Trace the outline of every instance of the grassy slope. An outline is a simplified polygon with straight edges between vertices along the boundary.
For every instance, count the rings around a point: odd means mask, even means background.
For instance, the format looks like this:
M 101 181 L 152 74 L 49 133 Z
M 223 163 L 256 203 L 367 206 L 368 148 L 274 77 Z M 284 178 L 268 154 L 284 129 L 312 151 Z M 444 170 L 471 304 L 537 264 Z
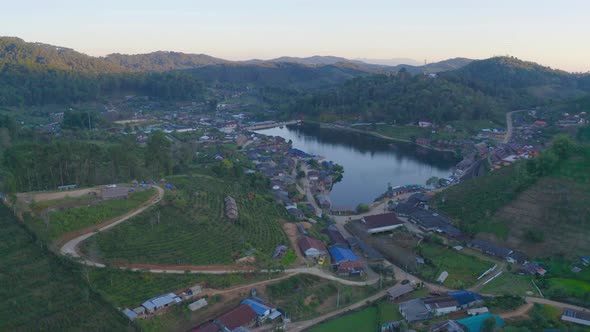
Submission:
M 116 199 L 100 202 L 96 205 L 75 207 L 49 213 L 49 220 L 48 227 L 40 217 L 25 218 L 28 225 L 42 238 L 48 240 L 55 240 L 68 233 L 83 229 L 124 214 L 142 204 L 155 194 L 154 188 L 148 190 L 131 194 L 128 199 Z M 51 206 L 51 201 L 39 203 L 40 207 L 34 206 L 33 210 L 39 210 L 45 207 Z M 78 199 L 83 203 L 84 199 Z
M 33 240 L 4 206 L 0 206 L 0 229 L 0 266 L 2 267 L 0 275 L 0 294 L 3 300 L 0 304 L 0 331 L 33 331 L 37 330 L 58 331 L 76 331 L 81 330 L 104 331 L 123 331 L 130 328 L 125 319 L 96 294 L 89 290 L 88 286 L 79 279 L 68 263 L 62 262 Z
M 177 177 L 169 179 L 177 189 L 169 193 L 162 204 L 109 231 L 99 234 L 83 244 L 83 250 L 96 257 L 125 262 L 139 263 L 178 264 L 230 264 L 250 247 L 254 247 L 268 258 L 276 246 L 288 242 L 277 220 L 285 215 L 272 198 L 258 192 L 253 199 L 248 198 L 249 187 L 244 183 L 226 181 L 205 177 Z M 234 223 L 223 216 L 223 199 L 228 194 L 235 198 L 238 204 L 239 219 Z
M 421 255 L 431 261 L 433 265 L 428 264 L 422 265 L 418 265 L 418 274 L 434 282 L 443 271 L 447 271 L 449 274 L 448 278 L 445 280 L 444 285 L 454 288 L 463 289 L 475 284 L 479 275 L 494 265 L 493 262 L 483 260 L 477 257 L 459 253 L 451 248 L 444 248 L 432 244 L 424 243 L 420 245 L 421 251 Z
M 308 332 L 321 332 L 344 331 L 374 331 L 381 327 L 380 325 L 387 322 L 401 320 L 402 316 L 399 312 L 398 305 L 387 301 L 381 301 L 374 305 L 369 306 L 357 311 L 336 318 L 311 328 Z

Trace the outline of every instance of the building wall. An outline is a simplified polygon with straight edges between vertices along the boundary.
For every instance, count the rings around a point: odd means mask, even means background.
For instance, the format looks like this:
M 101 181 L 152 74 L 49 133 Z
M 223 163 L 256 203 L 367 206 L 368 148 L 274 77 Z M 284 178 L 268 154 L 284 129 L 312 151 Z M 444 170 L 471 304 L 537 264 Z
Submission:
M 577 318 L 575 318 L 567 316 L 561 316 L 562 320 L 566 321 L 583 325 L 588 326 L 590 326 L 590 321 L 585 320 Z

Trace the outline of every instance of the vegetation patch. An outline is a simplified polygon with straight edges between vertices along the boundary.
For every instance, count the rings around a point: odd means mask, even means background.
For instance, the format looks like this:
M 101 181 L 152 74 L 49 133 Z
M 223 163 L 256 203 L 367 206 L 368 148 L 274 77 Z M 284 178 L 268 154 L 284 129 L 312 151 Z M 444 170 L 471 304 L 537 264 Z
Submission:
M 449 275 L 443 284 L 449 287 L 460 289 L 466 288 L 475 283 L 481 274 L 494 265 L 491 261 L 487 261 L 474 256 L 462 254 L 451 248 L 429 243 L 422 243 L 416 248 L 417 254 L 425 258 L 425 264 L 417 264 L 417 271 L 420 275 L 434 282 L 443 271 L 447 271 Z
M 273 264 L 278 266 L 280 262 L 270 259 L 275 247 L 281 244 L 289 244 L 278 220 L 285 217 L 285 211 L 266 192 L 253 187 L 248 176 L 230 181 L 204 176 L 181 176 L 167 178 L 174 186 L 173 191 L 168 191 L 161 203 L 128 221 L 108 231 L 103 232 L 83 243 L 82 250 L 92 257 L 114 262 L 180 265 L 193 265 L 232 264 L 249 250 L 255 248 L 257 262 L 267 267 Z M 237 202 L 239 218 L 234 221 L 227 219 L 223 212 L 224 198 L 230 194 Z
M 57 331 L 117 331 L 134 330 L 133 325 L 129 325 L 127 319 L 117 312 L 98 294 L 92 291 L 88 285 L 79 277 L 76 265 L 55 256 L 50 252 L 18 223 L 6 207 L 3 204 L 0 208 L 0 253 L 0 265 L 2 269 L 0 276 L 1 293 L 3 300 L 0 304 L 0 331 L 34 331 L 38 330 Z
M 131 193 L 127 199 L 116 199 L 100 201 L 93 205 L 73 207 L 63 209 L 53 210 L 51 206 L 58 206 L 66 202 L 57 202 L 49 201 L 33 204 L 33 210 L 39 213 L 38 218 L 25 218 L 30 226 L 44 239 L 55 240 L 68 233 L 98 224 L 124 214 L 138 207 L 155 194 L 155 189 L 152 188 L 147 190 Z M 39 210 L 38 204 L 46 207 L 43 212 Z M 83 198 L 73 199 L 82 202 L 86 202 Z

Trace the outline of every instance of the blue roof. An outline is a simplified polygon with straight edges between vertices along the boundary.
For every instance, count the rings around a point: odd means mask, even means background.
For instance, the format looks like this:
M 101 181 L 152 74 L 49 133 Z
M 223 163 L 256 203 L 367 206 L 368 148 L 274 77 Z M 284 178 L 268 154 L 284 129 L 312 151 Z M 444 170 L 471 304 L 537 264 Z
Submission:
M 358 257 L 356 256 L 352 250 L 343 248 L 335 247 L 331 247 L 329 250 L 330 253 L 334 262 L 338 264 L 342 263 L 343 262 L 354 262 L 358 261 Z
M 264 315 L 268 312 L 270 312 L 271 308 L 261 303 L 251 299 L 245 299 L 240 303 L 241 305 L 245 304 L 249 306 L 257 315 Z
M 498 315 L 487 313 L 467 318 L 456 320 L 459 323 L 463 325 L 467 328 L 467 332 L 480 332 L 484 320 L 490 317 L 494 317 L 496 321 L 496 326 L 495 324 L 496 329 L 497 329 L 505 325 L 505 322 Z
M 453 297 L 458 302 L 460 306 L 484 299 L 479 294 L 469 291 L 461 290 L 463 291 L 461 291 L 449 292 L 448 295 Z

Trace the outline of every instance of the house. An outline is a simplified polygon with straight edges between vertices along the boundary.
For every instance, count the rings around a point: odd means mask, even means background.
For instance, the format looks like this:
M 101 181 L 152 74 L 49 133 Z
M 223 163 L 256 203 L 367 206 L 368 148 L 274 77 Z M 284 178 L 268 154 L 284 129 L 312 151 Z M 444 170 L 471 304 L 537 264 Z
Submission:
M 269 317 L 270 315 L 275 309 L 261 303 L 255 300 L 251 299 L 245 299 L 239 304 L 244 305 L 248 305 L 258 316 L 259 321 L 262 321 Z
M 340 232 L 334 225 L 331 225 L 321 231 L 323 233 L 327 235 L 330 241 L 329 243 L 331 246 L 335 246 L 343 248 L 348 248 L 348 243 Z
M 317 196 L 316 194 L 316 198 L 318 202 L 318 203 L 322 209 L 330 209 L 332 205 L 332 203 L 330 197 L 326 195 L 322 194 L 318 194 Z
M 228 218 L 232 220 L 236 220 L 238 217 L 238 208 L 235 199 L 230 196 L 227 196 L 224 200 L 225 210 L 225 214 Z
M 506 258 L 506 261 L 512 264 L 523 264 L 526 262 L 527 258 L 526 254 L 520 251 L 513 251 L 513 252 L 509 254 Z
M 299 247 L 303 254 L 307 257 L 314 257 L 323 256 L 327 254 L 327 250 L 322 241 L 311 237 L 303 236 L 298 242 Z
M 330 249 L 329 247 L 329 252 L 332 258 L 332 262 L 334 265 L 338 265 L 343 263 L 346 262 L 355 262 L 359 260 L 352 250 L 343 248 L 335 247 L 331 247 Z
M 363 217 L 361 220 L 368 234 L 373 234 L 385 232 L 390 231 L 403 226 L 405 223 L 396 217 L 395 213 L 387 213 Z
M 563 312 L 561 318 L 561 320 L 568 322 L 574 323 L 587 326 L 590 326 L 590 312 L 582 311 L 566 308 Z
M 512 250 L 504 247 L 502 247 L 488 241 L 475 239 L 470 242 L 469 246 L 489 255 L 494 256 L 505 259 L 513 252 Z
M 533 262 L 527 262 L 521 267 L 520 272 L 521 272 L 525 274 L 533 275 L 537 275 L 544 276 L 546 272 L 546 270 L 540 266 Z
M 403 296 L 414 291 L 414 288 L 410 283 L 404 284 L 399 283 L 394 286 L 387 291 L 388 298 L 390 301 L 394 301 Z
M 297 220 L 303 220 L 305 217 L 305 215 L 303 211 L 296 207 L 291 206 L 287 208 L 287 210 L 288 214 L 292 216 Z
M 222 327 L 222 331 L 234 331 L 239 328 L 246 327 L 246 328 L 251 327 L 255 325 L 258 317 L 255 311 L 248 305 L 242 304 L 236 308 L 224 314 L 217 318 L 214 322 L 221 327 Z
M 473 306 L 478 305 L 483 303 L 483 297 L 480 295 L 470 291 L 463 290 L 459 291 L 450 292 L 446 295 L 453 297 L 458 303 L 458 308 L 462 310 Z
M 441 323 L 437 324 L 432 327 L 431 326 L 430 332 L 466 332 L 460 324 L 453 320 L 448 320 Z
M 167 307 L 172 304 L 175 304 L 181 302 L 181 298 L 172 292 L 167 294 L 161 295 L 145 301 L 142 305 L 148 313 L 151 313 L 162 308 Z
M 125 187 L 109 187 L 101 189 L 100 196 L 103 200 L 116 199 L 127 198 L 129 193 L 129 188 Z
M 421 299 L 411 299 L 413 300 L 406 301 L 399 304 L 399 311 L 406 321 L 411 322 L 429 319 L 433 316 L 430 311 Z
M 431 120 L 426 119 L 422 119 L 421 121 L 420 119 L 418 123 L 419 127 L 424 128 L 432 127 L 433 124 Z
M 337 274 L 341 276 L 356 277 L 361 277 L 364 272 L 363 267 L 363 263 L 359 261 L 347 261 L 349 262 L 344 262 L 338 265 L 336 272 Z
M 480 332 L 484 321 L 489 318 L 494 318 L 496 322 L 494 330 L 498 330 L 506 324 L 499 316 L 494 314 L 487 313 L 483 314 L 466 318 L 456 320 L 456 322 L 460 324 L 466 332 Z
M 439 316 L 453 312 L 459 310 L 459 303 L 454 297 L 450 296 L 446 296 L 442 297 L 435 297 L 422 300 L 425 305 L 435 316 Z
M 454 237 L 458 237 L 462 235 L 461 231 L 452 225 L 450 220 L 438 213 L 428 210 L 419 208 L 411 212 L 409 216 L 411 221 L 417 224 L 423 231 L 430 232 L 434 232 L 446 234 L 447 236 Z

